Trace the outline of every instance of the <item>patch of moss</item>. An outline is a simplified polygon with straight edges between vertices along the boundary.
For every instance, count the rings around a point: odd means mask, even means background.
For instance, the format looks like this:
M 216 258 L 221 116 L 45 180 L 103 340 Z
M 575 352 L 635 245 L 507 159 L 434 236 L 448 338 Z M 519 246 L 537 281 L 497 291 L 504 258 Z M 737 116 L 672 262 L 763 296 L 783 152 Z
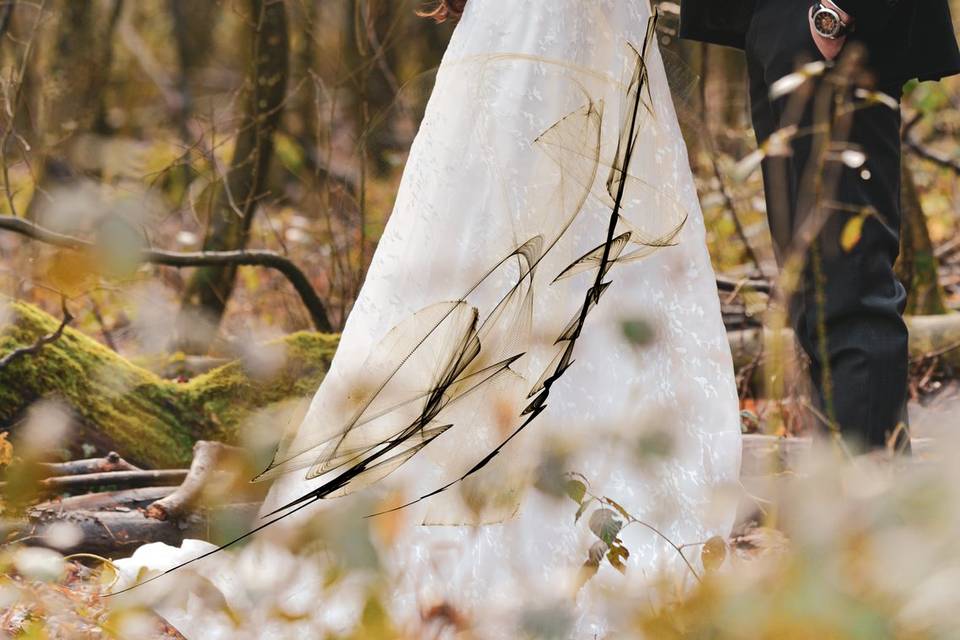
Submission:
M 184 383 L 166 380 L 134 364 L 80 332 L 67 328 L 59 340 L 45 347 L 37 354 L 19 358 L 0 372 L 0 426 L 12 423 L 35 401 L 45 398 L 58 398 L 70 405 L 98 441 L 115 449 L 130 460 L 152 467 L 184 466 L 191 460 L 193 443 L 200 438 L 236 442 L 238 428 L 251 413 L 284 400 L 312 395 L 321 382 L 338 343 L 337 335 L 300 332 L 262 346 L 266 349 L 279 350 L 283 358 L 268 374 L 252 375 L 250 363 L 234 361 Z M 0 334 L 0 357 L 18 348 L 34 344 L 37 339 L 56 330 L 59 320 L 26 303 L 11 302 L 12 321 Z

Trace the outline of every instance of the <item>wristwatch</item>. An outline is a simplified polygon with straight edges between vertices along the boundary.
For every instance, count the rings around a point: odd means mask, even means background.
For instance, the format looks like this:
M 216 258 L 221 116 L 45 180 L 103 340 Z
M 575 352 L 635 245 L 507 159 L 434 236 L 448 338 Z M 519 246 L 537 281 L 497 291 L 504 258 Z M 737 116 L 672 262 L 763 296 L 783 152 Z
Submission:
M 814 3 L 811 9 L 811 15 L 816 32 L 820 35 L 828 39 L 839 39 L 848 35 L 852 30 L 851 26 L 844 22 L 839 13 L 834 9 L 828 7 L 819 1 Z

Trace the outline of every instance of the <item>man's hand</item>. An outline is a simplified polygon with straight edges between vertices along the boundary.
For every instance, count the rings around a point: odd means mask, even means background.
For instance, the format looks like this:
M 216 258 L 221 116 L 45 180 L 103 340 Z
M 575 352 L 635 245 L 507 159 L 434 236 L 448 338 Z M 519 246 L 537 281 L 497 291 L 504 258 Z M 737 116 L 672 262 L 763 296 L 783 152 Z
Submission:
M 847 37 L 843 37 L 836 39 L 830 39 L 823 36 L 818 33 L 815 28 L 812 16 L 812 11 L 808 15 L 808 19 L 811 35 L 818 49 L 825 59 L 832 61 L 841 53 Z M 846 24 L 851 24 L 851 17 L 830 0 L 823 0 L 824 5 L 835 10 Z

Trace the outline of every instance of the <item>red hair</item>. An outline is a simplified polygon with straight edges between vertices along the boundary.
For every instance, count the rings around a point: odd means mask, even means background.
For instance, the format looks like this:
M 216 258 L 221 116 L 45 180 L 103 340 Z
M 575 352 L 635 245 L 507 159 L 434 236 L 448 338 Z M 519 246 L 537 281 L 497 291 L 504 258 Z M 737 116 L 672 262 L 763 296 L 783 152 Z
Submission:
M 467 0 L 437 0 L 436 6 L 431 9 L 417 12 L 422 17 L 431 18 L 439 23 L 452 19 L 458 19 L 463 13 Z

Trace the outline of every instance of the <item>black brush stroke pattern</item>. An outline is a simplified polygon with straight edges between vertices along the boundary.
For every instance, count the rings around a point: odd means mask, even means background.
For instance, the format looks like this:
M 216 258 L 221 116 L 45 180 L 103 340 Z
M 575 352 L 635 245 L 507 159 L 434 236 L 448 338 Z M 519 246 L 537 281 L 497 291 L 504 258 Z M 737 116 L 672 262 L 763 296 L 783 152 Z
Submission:
M 526 353 L 513 353 L 494 362 L 484 362 L 483 346 L 488 335 L 503 324 L 529 322 L 532 315 L 533 281 L 538 266 L 569 229 L 588 198 L 599 167 L 601 108 L 590 101 L 585 107 L 557 122 L 535 141 L 550 153 L 550 145 L 558 146 L 561 128 L 573 118 L 582 118 L 596 129 L 596 158 L 589 158 L 593 170 L 583 177 L 584 194 L 551 241 L 537 234 L 497 262 L 460 300 L 430 306 L 390 333 L 415 332 L 411 347 L 386 368 L 382 382 L 370 389 L 339 432 L 307 449 L 275 459 L 256 479 L 264 479 L 308 467 L 307 480 L 335 472 L 334 476 L 316 488 L 265 515 L 264 523 L 231 541 L 130 588 L 139 586 L 224 550 L 323 499 L 339 496 L 379 481 L 404 464 L 454 425 L 442 423 L 441 412 L 489 385 L 491 381 L 512 373 L 511 366 Z M 563 269 L 551 282 L 596 269 L 596 276 L 584 296 L 583 304 L 554 342 L 558 350 L 528 394 L 519 425 L 467 471 L 455 479 L 400 506 L 366 516 L 371 517 L 401 510 L 445 492 L 483 469 L 545 410 L 553 386 L 573 364 L 573 352 L 588 317 L 612 282 L 606 278 L 614 264 L 640 259 L 662 247 L 673 246 L 686 221 L 686 215 L 663 237 L 649 239 L 621 215 L 631 164 L 638 142 L 642 112 L 652 113 L 652 107 L 643 100 L 644 91 L 651 100 L 645 59 L 654 40 L 657 14 L 650 17 L 641 50 L 630 47 L 637 61 L 624 95 L 619 140 L 605 185 L 612 204 L 605 241 Z M 375 402 L 421 348 L 446 336 L 453 342 L 435 372 L 429 389 L 380 408 Z M 520 266 L 517 281 L 483 321 L 465 300 L 503 267 L 515 261 Z M 385 438 L 363 433 L 365 426 L 422 402 L 415 419 L 392 430 Z M 624 254 L 631 242 L 641 247 Z M 617 234 L 618 225 L 628 230 Z M 310 457 L 319 448 L 322 453 Z

